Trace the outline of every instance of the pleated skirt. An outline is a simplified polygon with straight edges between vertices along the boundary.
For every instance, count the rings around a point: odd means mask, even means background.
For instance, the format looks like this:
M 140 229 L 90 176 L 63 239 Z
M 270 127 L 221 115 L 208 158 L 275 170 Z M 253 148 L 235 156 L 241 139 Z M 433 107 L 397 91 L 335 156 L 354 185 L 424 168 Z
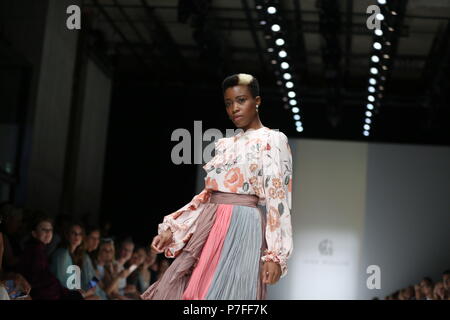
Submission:
M 196 230 L 183 249 L 160 279 L 151 285 L 140 297 L 145 300 L 266 300 L 267 285 L 263 283 L 261 275 L 263 264 L 261 257 L 267 246 L 265 239 L 265 216 L 262 209 L 257 206 L 258 197 L 253 195 L 246 195 L 216 191 L 211 194 L 210 202 L 205 205 L 198 218 Z

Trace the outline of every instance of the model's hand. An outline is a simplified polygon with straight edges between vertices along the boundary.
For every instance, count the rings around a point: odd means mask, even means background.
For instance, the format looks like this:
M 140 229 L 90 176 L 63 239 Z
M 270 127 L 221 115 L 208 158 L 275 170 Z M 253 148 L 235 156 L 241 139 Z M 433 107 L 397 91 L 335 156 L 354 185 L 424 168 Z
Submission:
M 169 245 L 172 241 L 172 233 L 169 228 L 167 230 L 156 236 L 154 238 L 152 242 L 151 247 L 152 252 L 157 253 L 162 253 L 167 245 Z
M 278 263 L 271 261 L 266 261 L 263 266 L 261 275 L 263 279 L 263 283 L 269 284 L 273 284 L 277 282 L 280 278 L 281 274 L 281 267 Z

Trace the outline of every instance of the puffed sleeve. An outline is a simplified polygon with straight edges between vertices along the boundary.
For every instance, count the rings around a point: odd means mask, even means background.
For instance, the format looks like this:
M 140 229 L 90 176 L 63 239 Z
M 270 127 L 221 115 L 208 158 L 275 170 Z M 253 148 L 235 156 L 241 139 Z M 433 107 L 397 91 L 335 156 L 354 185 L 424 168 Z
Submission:
M 287 261 L 291 254 L 293 247 L 291 216 L 292 172 L 292 156 L 290 147 L 288 143 L 288 139 L 283 132 L 275 131 L 270 134 L 266 145 L 263 150 L 263 158 L 262 162 L 263 168 L 263 190 L 266 201 L 266 236 L 267 248 L 262 257 L 262 261 L 273 261 L 280 264 L 283 278 L 287 273 Z
M 169 228 L 173 234 L 173 242 L 167 246 L 165 250 L 165 256 L 168 258 L 174 258 L 179 254 L 194 232 L 196 228 L 196 222 L 205 204 L 209 202 L 212 189 L 208 184 L 210 179 L 206 178 L 205 181 L 205 187 L 201 192 L 193 197 L 191 201 L 176 211 L 163 217 L 163 222 L 158 225 L 158 235 Z M 219 156 L 221 147 L 224 139 L 219 139 L 215 144 L 215 156 L 207 163 L 202 167 L 208 172 Z

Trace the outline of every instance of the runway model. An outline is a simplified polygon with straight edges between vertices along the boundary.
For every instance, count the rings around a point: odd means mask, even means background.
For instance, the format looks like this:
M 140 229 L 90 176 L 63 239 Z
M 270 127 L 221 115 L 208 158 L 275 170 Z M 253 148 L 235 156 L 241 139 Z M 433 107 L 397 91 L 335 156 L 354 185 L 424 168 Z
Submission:
M 273 284 L 287 274 L 287 261 L 293 249 L 291 218 L 292 166 L 292 154 L 285 133 L 262 126 L 258 111 L 261 100 L 258 81 L 252 75 L 240 73 L 226 78 L 222 85 L 226 112 L 236 127 L 242 129 L 235 136 L 218 139 L 215 145 L 215 156 L 203 167 L 207 174 L 204 189 L 187 204 L 178 210 L 164 217 L 163 221 L 158 227 L 158 235 L 154 237 L 151 247 L 154 252 L 164 253 L 167 258 L 176 258 L 160 279 L 154 283 L 141 295 L 141 299 L 210 300 L 225 300 L 266 299 L 267 284 Z

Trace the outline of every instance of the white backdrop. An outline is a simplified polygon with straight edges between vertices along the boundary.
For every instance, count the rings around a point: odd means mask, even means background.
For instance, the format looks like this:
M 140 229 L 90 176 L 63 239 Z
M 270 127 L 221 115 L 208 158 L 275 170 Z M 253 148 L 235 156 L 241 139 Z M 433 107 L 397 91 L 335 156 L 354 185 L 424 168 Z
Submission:
M 370 299 L 376 296 L 380 298 L 427 275 L 437 278 L 445 268 L 450 268 L 450 234 L 448 230 L 450 223 L 450 148 L 417 145 L 383 144 L 332 140 L 300 139 L 291 139 L 289 141 L 293 154 L 293 176 L 292 220 L 294 237 L 294 250 L 288 264 L 289 270 L 288 275 L 276 284 L 269 287 L 268 299 Z M 365 270 L 370 264 L 381 267 L 381 289 L 369 290 L 366 285 L 368 275 Z M 205 172 L 199 165 L 197 193 L 203 188 Z

